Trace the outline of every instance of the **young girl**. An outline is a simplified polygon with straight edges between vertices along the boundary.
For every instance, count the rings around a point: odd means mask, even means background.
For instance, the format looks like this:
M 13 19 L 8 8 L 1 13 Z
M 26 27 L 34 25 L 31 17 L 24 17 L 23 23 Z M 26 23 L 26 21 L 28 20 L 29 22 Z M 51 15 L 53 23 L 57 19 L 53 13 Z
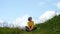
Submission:
M 34 30 L 34 21 L 32 21 L 32 17 L 29 17 L 28 20 L 27 25 L 29 26 L 26 26 L 26 31 L 30 31 Z

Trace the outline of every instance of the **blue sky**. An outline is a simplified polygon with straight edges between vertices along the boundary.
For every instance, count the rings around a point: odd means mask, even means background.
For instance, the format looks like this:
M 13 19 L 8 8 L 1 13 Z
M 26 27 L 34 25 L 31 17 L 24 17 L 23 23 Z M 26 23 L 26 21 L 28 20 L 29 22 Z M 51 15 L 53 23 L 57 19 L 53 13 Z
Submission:
M 59 3 L 60 1 L 60 0 L 0 0 L 0 18 L 4 20 L 9 21 L 9 20 L 12 21 L 19 17 L 21 17 L 25 15 L 29 15 L 33 17 L 33 18 L 37 18 L 41 15 L 46 11 L 51 10 L 55 11 L 56 9 L 60 14 L 59 10 L 60 8 L 59 8 L 56 6 L 58 1 Z

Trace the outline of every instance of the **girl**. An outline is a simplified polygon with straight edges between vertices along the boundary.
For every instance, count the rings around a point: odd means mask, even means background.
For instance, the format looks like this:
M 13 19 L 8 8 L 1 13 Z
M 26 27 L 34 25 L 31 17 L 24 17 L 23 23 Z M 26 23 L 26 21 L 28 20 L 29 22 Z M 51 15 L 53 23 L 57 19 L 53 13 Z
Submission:
M 32 17 L 29 17 L 28 20 L 27 25 L 29 26 L 26 26 L 26 31 L 31 31 L 37 28 L 34 27 L 34 21 L 32 21 Z

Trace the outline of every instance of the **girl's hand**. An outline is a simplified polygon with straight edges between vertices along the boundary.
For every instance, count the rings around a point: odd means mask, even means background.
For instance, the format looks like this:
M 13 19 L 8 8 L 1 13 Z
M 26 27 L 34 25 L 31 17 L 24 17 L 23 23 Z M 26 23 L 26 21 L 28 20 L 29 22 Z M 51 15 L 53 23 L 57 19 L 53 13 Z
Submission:
M 31 31 L 33 28 L 30 28 Z

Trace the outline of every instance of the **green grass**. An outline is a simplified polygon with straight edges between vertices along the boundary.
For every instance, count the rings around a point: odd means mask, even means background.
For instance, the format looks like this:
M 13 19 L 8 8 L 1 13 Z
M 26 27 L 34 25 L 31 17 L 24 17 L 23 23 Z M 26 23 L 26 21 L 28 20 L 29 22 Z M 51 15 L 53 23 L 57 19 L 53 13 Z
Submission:
M 34 25 L 38 28 L 35 30 L 30 32 L 26 32 L 24 28 L 24 30 L 20 30 L 19 28 L 6 28 L 8 27 L 1 28 L 0 26 L 0 34 L 60 34 L 60 14 L 59 16 L 55 16 L 55 17 L 49 20 L 44 23 Z

